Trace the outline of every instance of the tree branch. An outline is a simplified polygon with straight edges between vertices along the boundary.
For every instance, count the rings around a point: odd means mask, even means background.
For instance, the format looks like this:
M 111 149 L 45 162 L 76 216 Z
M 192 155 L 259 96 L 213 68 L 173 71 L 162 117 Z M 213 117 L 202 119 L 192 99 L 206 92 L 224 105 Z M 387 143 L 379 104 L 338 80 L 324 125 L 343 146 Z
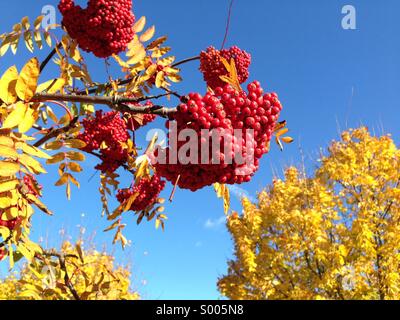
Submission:
M 173 113 L 177 112 L 177 108 L 167 108 L 163 106 L 156 105 L 152 106 L 132 106 L 127 104 L 129 103 L 133 104 L 145 100 L 145 98 L 131 98 L 116 96 L 111 97 L 105 96 L 77 95 L 49 94 L 41 93 L 34 96 L 31 101 L 34 102 L 59 101 L 70 102 L 84 103 L 97 104 L 101 104 L 106 105 L 113 109 L 117 111 L 124 112 L 136 113 L 141 114 L 153 114 L 161 116 L 167 118 Z
M 44 144 L 51 139 L 56 137 L 61 134 L 67 132 L 75 126 L 78 120 L 78 117 L 75 117 L 67 126 L 57 129 L 52 129 L 44 136 L 34 144 L 35 147 L 39 147 Z
M 62 44 L 60 41 L 56 46 L 49 54 L 41 64 L 40 67 L 40 71 L 41 73 L 53 57 L 57 52 L 57 50 L 61 48 Z

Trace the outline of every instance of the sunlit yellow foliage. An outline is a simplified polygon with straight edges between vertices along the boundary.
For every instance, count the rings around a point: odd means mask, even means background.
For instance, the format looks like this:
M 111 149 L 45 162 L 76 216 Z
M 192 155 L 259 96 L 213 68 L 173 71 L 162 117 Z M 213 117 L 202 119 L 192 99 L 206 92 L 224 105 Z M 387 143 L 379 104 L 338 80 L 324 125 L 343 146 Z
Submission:
M 72 300 L 76 299 L 85 300 L 135 300 L 139 299 L 139 294 L 131 290 L 130 276 L 130 272 L 127 267 L 117 266 L 114 263 L 114 257 L 106 253 L 97 251 L 94 249 L 87 250 L 86 255 L 82 250 L 80 245 L 73 246 L 70 242 L 65 242 L 62 246 L 61 252 L 49 251 L 44 253 L 33 260 L 31 264 L 26 264 L 19 273 L 14 273 L 10 275 L 4 280 L 0 282 L 0 300 L 28 299 L 43 300 Z M 72 291 L 77 292 L 75 297 Z
M 287 169 L 283 180 L 276 179 L 271 187 L 260 193 L 257 205 L 243 199 L 243 215 L 232 214 L 227 223 L 235 244 L 235 260 L 229 262 L 228 274 L 220 279 L 218 284 L 220 292 L 231 299 L 400 299 L 400 277 L 399 273 L 400 257 L 400 153 L 390 136 L 374 137 L 364 128 L 344 132 L 340 141 L 331 143 L 328 154 L 321 159 L 321 164 L 312 177 L 308 178 L 300 171 L 292 167 Z

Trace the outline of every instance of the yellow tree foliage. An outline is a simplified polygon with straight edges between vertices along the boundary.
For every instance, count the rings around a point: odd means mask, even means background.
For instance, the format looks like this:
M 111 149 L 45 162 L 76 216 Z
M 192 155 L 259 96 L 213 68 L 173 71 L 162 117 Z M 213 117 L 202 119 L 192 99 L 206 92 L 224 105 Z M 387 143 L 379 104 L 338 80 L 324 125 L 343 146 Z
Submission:
M 114 257 L 104 252 L 95 251 L 94 247 L 85 253 L 79 243 L 74 246 L 69 242 L 64 242 L 60 252 L 52 251 L 44 251 L 29 263 L 25 264 L 20 272 L 12 274 L 0 282 L 0 300 L 13 300 L 17 299 L 30 300 L 139 300 L 139 295 L 130 289 L 130 272 L 127 267 L 115 266 Z
M 321 159 L 321 164 L 311 179 L 294 167 L 287 169 L 284 180 L 276 179 L 270 187 L 259 194 L 257 205 L 247 199 L 243 199 L 243 215 L 235 213 L 228 218 L 228 227 L 235 244 L 235 259 L 229 262 L 228 274 L 218 281 L 220 293 L 232 299 L 400 299 L 400 276 L 399 272 L 400 258 L 400 153 L 390 136 L 373 137 L 365 127 L 344 132 L 340 140 L 331 144 L 328 154 Z

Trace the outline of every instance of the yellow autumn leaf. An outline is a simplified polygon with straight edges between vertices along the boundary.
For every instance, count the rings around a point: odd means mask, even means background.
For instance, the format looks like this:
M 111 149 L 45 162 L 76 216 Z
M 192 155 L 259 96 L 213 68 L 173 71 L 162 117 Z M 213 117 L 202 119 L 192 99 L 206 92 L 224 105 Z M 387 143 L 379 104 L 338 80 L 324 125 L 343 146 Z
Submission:
M 16 92 L 18 97 L 22 100 L 27 102 L 31 100 L 35 93 L 37 88 L 37 84 L 40 72 L 39 62 L 37 58 L 32 58 L 22 69 L 17 81 L 16 88 Z
M 53 94 L 60 91 L 64 87 L 66 83 L 65 79 L 61 78 L 56 78 L 58 79 L 53 79 L 39 85 L 37 88 L 36 92 L 40 93 L 45 91 L 50 94 Z
M 3 128 L 13 128 L 17 126 L 21 123 L 24 118 L 27 111 L 28 107 L 24 102 L 19 101 L 15 106 L 13 111 L 9 114 L 3 124 Z
M 0 161 L 0 175 L 1 177 L 5 177 L 14 176 L 20 170 L 20 166 L 18 163 L 6 161 Z M 1 190 L 0 192 L 2 192 Z
M 14 179 L 12 180 L 7 181 L 3 182 L 0 182 L 0 193 L 6 192 L 11 190 L 15 190 L 18 185 L 20 184 L 19 181 L 20 180 Z M 1 169 L 0 171 L 0 176 L 1 174 Z
M 35 115 L 35 113 L 33 109 L 29 107 L 28 106 L 25 114 L 21 122 L 19 123 L 18 128 L 19 132 L 24 133 L 30 130 L 36 121 L 37 119 Z
M 14 140 L 11 138 L 7 136 L 0 136 L 0 145 L 4 146 L 13 147 L 14 145 Z
M 16 67 L 12 66 L 4 73 L 0 80 L 0 99 L 6 104 L 11 104 L 16 102 L 17 100 L 16 85 L 18 77 L 18 71 Z
M 155 26 L 153 26 L 151 27 L 144 32 L 140 37 L 140 41 L 142 42 L 146 42 L 150 40 L 154 36 L 155 32 Z
M 18 156 L 18 154 L 16 150 L 12 147 L 1 145 L 0 146 L 0 156 L 2 157 L 16 159 Z
M 47 159 L 51 159 L 52 157 L 39 149 L 35 147 L 25 143 L 21 143 L 23 144 L 19 144 L 18 147 L 19 148 L 25 153 L 29 155 L 34 156 L 40 158 Z
M 136 34 L 142 32 L 145 26 L 146 22 L 146 18 L 147 17 L 143 16 L 134 24 L 133 29 Z
M 47 173 L 46 171 L 40 163 L 41 162 L 39 162 L 30 156 L 25 154 L 20 154 L 18 157 L 19 162 L 24 166 L 32 173 L 36 174 L 43 173 Z

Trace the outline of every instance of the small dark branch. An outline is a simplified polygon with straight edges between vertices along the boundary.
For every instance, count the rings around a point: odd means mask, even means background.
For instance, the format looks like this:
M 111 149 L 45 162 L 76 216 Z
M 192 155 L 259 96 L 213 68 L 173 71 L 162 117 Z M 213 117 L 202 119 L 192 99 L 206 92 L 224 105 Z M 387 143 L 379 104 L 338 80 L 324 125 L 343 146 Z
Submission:
M 62 44 L 60 41 L 56 46 L 49 54 L 41 64 L 40 67 L 40 72 L 42 72 L 47 65 L 57 52 L 57 50 L 61 48 Z
M 177 189 L 178 184 L 181 177 L 181 175 L 178 175 L 178 176 L 175 182 L 172 192 L 170 196 L 169 201 L 172 202 Z
M 11 240 L 12 236 L 12 234 L 10 234 L 4 241 L 0 243 L 0 248 L 1 248 L 5 247 L 7 243 Z
M 39 147 L 44 144 L 51 139 L 56 137 L 61 134 L 64 133 L 68 132 L 70 129 L 74 128 L 78 120 L 78 117 L 75 117 L 67 126 L 57 129 L 53 129 L 51 130 L 44 136 L 34 144 L 35 147 Z
M 79 295 L 75 289 L 72 283 L 68 274 L 68 273 L 65 261 L 66 256 L 62 253 L 58 256 L 59 260 L 61 269 L 64 271 L 64 279 L 65 285 L 66 285 L 73 296 L 75 300 L 81 300 Z
M 179 61 L 174 64 L 173 64 L 170 66 L 174 68 L 176 67 L 183 64 L 193 61 L 198 60 L 200 60 L 200 56 L 195 56 L 190 58 L 189 58 Z

